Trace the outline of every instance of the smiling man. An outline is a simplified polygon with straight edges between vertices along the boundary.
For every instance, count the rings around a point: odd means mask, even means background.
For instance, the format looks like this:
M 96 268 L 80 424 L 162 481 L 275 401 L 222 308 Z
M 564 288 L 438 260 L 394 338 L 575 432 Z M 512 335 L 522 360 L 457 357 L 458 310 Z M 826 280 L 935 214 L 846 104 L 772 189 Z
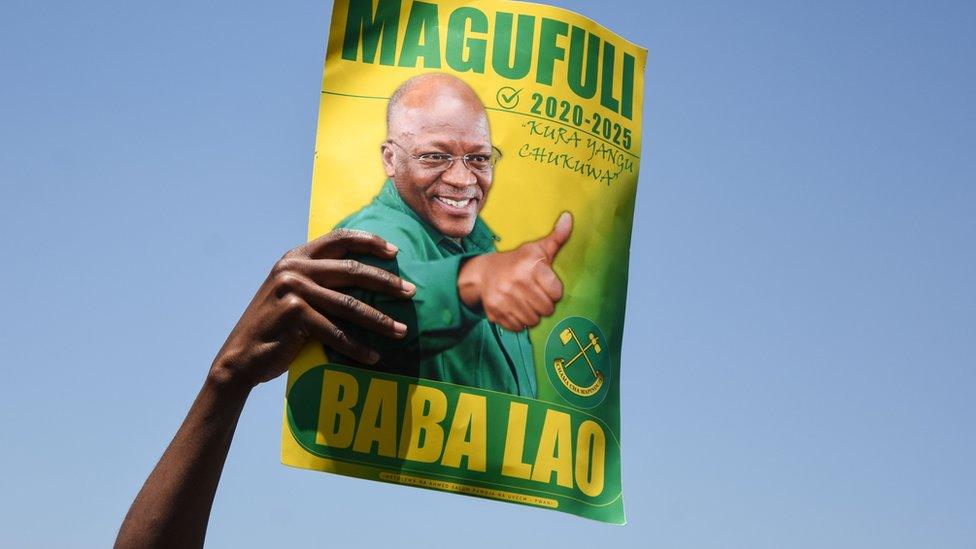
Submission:
M 380 352 L 380 360 L 369 368 L 533 397 L 537 389 L 532 347 L 526 329 L 539 324 L 540 318 L 552 314 L 564 288 L 550 265 L 571 234 L 572 220 L 568 212 L 560 216 L 551 234 L 507 252 L 495 252 L 495 236 L 479 216 L 492 187 L 495 166 L 502 154 L 492 143 L 486 111 L 476 93 L 462 81 L 448 74 L 432 73 L 410 79 L 394 92 L 387 109 L 387 137 L 380 149 L 387 178 L 378 196 L 366 207 L 339 223 L 337 227 L 363 230 L 378 234 L 400 248 L 395 259 L 383 261 L 361 257 L 417 285 L 413 301 L 389 299 L 382 294 L 357 289 L 352 296 L 397 319 L 397 337 L 386 337 L 351 326 L 342 327 Z M 332 352 L 334 361 L 363 365 Z

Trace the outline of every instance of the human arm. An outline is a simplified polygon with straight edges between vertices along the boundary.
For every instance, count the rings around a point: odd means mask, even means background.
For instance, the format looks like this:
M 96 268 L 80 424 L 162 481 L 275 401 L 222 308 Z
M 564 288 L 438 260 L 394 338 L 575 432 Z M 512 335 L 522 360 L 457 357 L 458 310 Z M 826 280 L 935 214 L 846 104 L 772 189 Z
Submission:
M 413 296 L 414 286 L 385 271 L 345 257 L 352 253 L 393 260 L 398 250 L 378 237 L 358 231 L 335 231 L 287 253 L 273 268 L 215 358 L 201 390 L 178 431 L 140 491 L 124 519 L 116 541 L 116 547 L 202 547 L 218 481 L 239 418 L 248 395 L 257 384 L 280 376 L 309 339 L 321 340 L 364 363 L 376 363 L 379 354 L 348 335 L 334 324 L 340 319 L 391 338 L 404 337 L 406 328 L 403 324 L 333 288 L 359 287 L 403 299 Z

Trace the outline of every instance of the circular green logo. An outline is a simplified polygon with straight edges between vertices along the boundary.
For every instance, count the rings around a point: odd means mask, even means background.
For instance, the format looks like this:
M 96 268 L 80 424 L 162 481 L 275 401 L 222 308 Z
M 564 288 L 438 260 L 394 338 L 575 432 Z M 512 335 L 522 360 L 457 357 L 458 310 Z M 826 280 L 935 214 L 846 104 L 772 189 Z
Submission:
M 562 319 L 551 331 L 547 340 L 545 351 L 546 370 L 551 383 L 561 397 L 569 403 L 582 408 L 593 408 L 603 401 L 608 391 L 611 371 L 606 339 L 599 327 L 587 318 L 575 316 Z

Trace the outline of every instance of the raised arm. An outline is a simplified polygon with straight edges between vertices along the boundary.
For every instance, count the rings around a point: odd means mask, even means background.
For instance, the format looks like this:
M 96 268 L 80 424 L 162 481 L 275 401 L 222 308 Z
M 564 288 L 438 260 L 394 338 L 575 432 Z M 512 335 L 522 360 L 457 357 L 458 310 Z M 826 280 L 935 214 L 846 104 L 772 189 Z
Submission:
M 404 300 L 414 296 L 415 286 L 381 269 L 345 258 L 351 254 L 365 254 L 388 260 L 395 257 L 398 249 L 377 236 L 357 231 L 337 230 L 291 251 L 278 261 L 216 356 L 203 385 L 184 422 L 141 489 L 123 521 L 116 542 L 116 547 L 202 547 L 215 492 L 240 414 L 251 390 L 259 383 L 279 377 L 309 339 L 320 340 L 363 363 L 376 363 L 380 354 L 349 337 L 333 322 L 340 319 L 386 337 L 403 338 L 407 326 L 335 289 L 358 287 Z

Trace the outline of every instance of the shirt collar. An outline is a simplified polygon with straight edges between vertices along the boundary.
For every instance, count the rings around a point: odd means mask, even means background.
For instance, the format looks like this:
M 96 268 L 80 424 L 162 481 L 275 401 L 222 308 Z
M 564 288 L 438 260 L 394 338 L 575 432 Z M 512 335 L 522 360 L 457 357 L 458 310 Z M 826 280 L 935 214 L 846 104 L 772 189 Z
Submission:
M 381 191 L 375 200 L 380 204 L 403 212 L 421 224 L 432 240 L 442 246 L 457 247 L 457 242 L 442 234 L 434 227 L 421 217 L 405 203 L 393 183 L 392 179 L 387 179 Z M 461 246 L 464 252 L 488 252 L 494 250 L 494 242 L 499 239 L 489 228 L 483 220 L 478 215 L 471 233 L 461 239 Z

